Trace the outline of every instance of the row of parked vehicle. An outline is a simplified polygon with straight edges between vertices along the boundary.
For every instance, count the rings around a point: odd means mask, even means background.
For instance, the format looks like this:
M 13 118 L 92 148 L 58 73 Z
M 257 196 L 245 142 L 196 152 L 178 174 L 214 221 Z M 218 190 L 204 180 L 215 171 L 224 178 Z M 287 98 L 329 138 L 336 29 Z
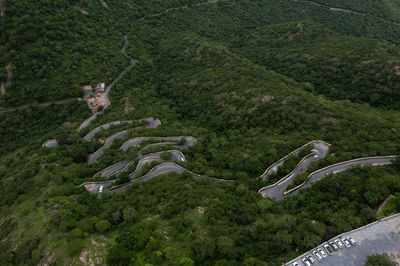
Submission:
M 347 238 L 343 238 L 332 240 L 326 243 L 312 251 L 312 255 L 310 254 L 307 255 L 302 258 L 302 263 L 303 261 L 304 266 L 310 266 L 314 264 L 318 261 L 322 261 L 326 258 L 331 255 L 336 251 L 343 248 L 350 248 L 350 247 L 355 245 L 356 241 L 350 237 L 345 237 Z M 295 262 L 291 265 L 294 266 L 300 266 L 299 262 Z

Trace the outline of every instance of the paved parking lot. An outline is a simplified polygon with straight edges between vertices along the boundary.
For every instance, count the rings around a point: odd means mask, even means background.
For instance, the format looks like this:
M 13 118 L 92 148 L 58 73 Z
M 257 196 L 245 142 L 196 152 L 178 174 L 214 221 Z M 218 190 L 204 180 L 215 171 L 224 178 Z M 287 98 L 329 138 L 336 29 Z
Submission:
M 388 254 L 392 259 L 398 263 L 400 263 L 400 214 L 397 214 L 343 234 L 331 239 L 327 242 L 337 239 L 350 237 L 357 242 L 354 246 L 349 247 L 345 247 L 334 252 L 329 256 L 320 262 L 313 256 L 316 262 L 314 265 L 333 265 L 337 266 L 341 265 L 352 266 L 359 266 L 364 264 L 367 256 L 384 253 Z M 314 250 L 318 248 L 323 248 L 324 243 L 312 250 L 285 264 L 286 265 L 293 265 L 296 261 L 300 266 L 304 265 L 301 259 L 305 256 L 311 255 Z

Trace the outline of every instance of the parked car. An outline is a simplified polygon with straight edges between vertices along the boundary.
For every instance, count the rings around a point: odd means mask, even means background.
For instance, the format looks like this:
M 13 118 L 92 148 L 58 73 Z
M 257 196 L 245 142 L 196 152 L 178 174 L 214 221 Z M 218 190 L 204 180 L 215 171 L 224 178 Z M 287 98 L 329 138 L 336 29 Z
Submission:
M 302 259 L 303 264 L 306 266 L 310 266 L 313 264 L 307 259 L 309 258 L 305 257 Z
M 319 253 L 320 253 L 322 257 L 326 258 L 327 256 L 327 255 L 323 250 L 322 248 L 319 248 L 317 249 Z
M 310 255 L 307 257 L 308 259 L 311 263 L 312 264 L 316 263 L 316 260 Z
M 335 242 L 338 246 L 340 248 L 344 248 L 344 244 L 338 239 L 336 239 Z
M 347 238 L 352 245 L 355 245 L 356 243 L 356 241 L 350 237 L 347 237 Z
M 317 250 L 315 250 L 312 252 L 313 254 L 317 259 L 317 260 L 322 261 L 323 259 L 323 257 L 319 254 Z
M 334 251 L 338 250 L 339 248 L 337 244 L 333 241 L 329 242 L 330 245 Z
M 343 242 L 345 246 L 349 248 L 350 246 L 351 248 L 351 244 L 349 240 L 347 239 L 342 239 Z
M 331 247 L 330 248 L 329 244 L 324 244 L 324 248 L 326 252 L 330 255 L 334 252 L 333 251 Z
M 103 191 L 103 186 L 104 185 L 100 186 L 99 191 L 100 195 Z
M 300 266 L 298 262 L 294 262 L 293 261 L 292 266 Z

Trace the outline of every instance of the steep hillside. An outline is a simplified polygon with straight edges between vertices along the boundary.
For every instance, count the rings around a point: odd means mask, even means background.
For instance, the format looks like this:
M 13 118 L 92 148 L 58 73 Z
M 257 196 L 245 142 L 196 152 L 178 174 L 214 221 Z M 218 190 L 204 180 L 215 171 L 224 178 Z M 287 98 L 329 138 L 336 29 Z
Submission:
M 371 0 L 364 1 L 357 0 L 353 1 L 343 0 L 320 0 L 315 2 L 330 6 L 334 8 L 339 8 L 362 12 L 372 15 L 390 20 L 396 21 L 400 21 L 400 5 L 397 1 L 389 0 L 381 0 L 377 1 Z
M 371 39 L 341 36 L 321 26 L 306 22 L 273 25 L 253 31 L 245 35 L 233 45 L 235 51 L 257 63 L 289 76 L 298 81 L 309 82 L 315 86 L 315 92 L 329 96 L 333 99 L 348 99 L 354 102 L 365 102 L 375 106 L 387 107 L 396 109 L 400 109 L 400 49 L 394 45 Z
M 80 260 L 96 259 L 109 264 L 128 263 L 176 264 L 185 262 L 201 264 L 267 262 L 275 266 L 297 254 L 295 250 L 303 251 L 338 233 L 355 228 L 374 220 L 373 207 L 391 193 L 400 192 L 397 182 L 400 177 L 395 167 L 389 166 L 378 171 L 373 168 L 358 170 L 322 182 L 317 187 L 280 202 L 264 199 L 256 192 L 263 184 L 255 181 L 268 165 L 296 147 L 311 139 L 320 138 L 333 143 L 330 156 L 320 162 L 320 166 L 345 159 L 365 155 L 390 154 L 398 152 L 398 112 L 376 110 L 371 107 L 343 101 L 332 101 L 308 92 L 309 85 L 299 83 L 235 55 L 225 47 L 205 40 L 193 34 L 184 34 L 161 42 L 156 49 L 160 54 L 151 61 L 140 63 L 112 91 L 110 109 L 90 126 L 91 129 L 107 121 L 139 118 L 145 115 L 160 117 L 162 124 L 158 129 L 131 132 L 129 136 L 168 136 L 182 134 L 194 136 L 199 142 L 187 151 L 187 168 L 205 175 L 238 180 L 234 185 L 216 184 L 201 178 L 195 182 L 188 174 L 164 176 L 113 195 L 106 193 L 100 197 L 92 195 L 78 185 L 91 179 L 96 172 L 131 155 L 123 153 L 118 149 L 127 136 L 111 146 L 99 163 L 87 166 L 86 157 L 101 146 L 101 135 L 92 142 L 84 142 L 73 128 L 66 127 L 65 131 L 56 134 L 61 146 L 49 150 L 40 148 L 40 141 L 1 158 L 0 200 L 2 217 L 2 264 L 53 262 L 63 264 L 75 263 Z M 135 106 L 135 112 L 125 111 L 127 106 Z M 109 251 L 96 248 L 102 245 L 107 246 Z M 329 198 L 329 205 L 323 202 Z
M 391 194 L 400 195 L 400 159 L 385 166 L 357 167 L 319 181 L 295 195 L 278 200 L 262 197 L 258 190 L 291 171 L 303 155 L 315 158 L 309 145 L 287 164 L 268 182 L 259 178 L 268 166 L 311 140 L 327 141 L 325 155 L 310 163 L 304 174 L 335 163 L 360 157 L 400 154 L 399 65 L 400 28 L 396 24 L 395 1 L 376 2 L 322 1 L 323 5 L 308 1 L 244 0 L 205 1 L 191 0 L 61 0 L 53 1 L 2 0 L 0 48 L 0 83 L 3 93 L 0 100 L 0 265 L 66 265 L 85 264 L 131 265 L 279 265 L 339 234 L 375 221 L 377 206 Z M 83 94 L 82 86 L 101 81 L 114 84 L 108 95 L 110 104 L 94 117 L 85 102 L 76 100 Z M 180 175 L 167 169 L 161 176 L 151 172 L 163 162 L 180 167 Z M 359 9 L 359 13 L 331 10 L 328 5 Z M 41 146 L 48 139 L 57 139 L 58 145 L 50 149 Z M 76 130 L 83 121 L 91 121 L 81 131 Z M 90 138 L 85 138 L 90 131 L 103 127 Z M 109 170 L 122 164 L 121 172 Z M 118 185 L 112 190 L 102 184 Z M 392 211 L 400 213 L 400 206 L 395 206 Z M 109 171 L 110 175 L 101 175 L 103 170 Z

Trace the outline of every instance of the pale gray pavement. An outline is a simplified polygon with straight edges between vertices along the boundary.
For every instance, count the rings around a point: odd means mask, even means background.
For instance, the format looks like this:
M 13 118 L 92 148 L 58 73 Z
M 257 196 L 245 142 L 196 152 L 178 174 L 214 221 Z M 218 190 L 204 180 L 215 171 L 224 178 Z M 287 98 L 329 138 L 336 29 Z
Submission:
M 110 147 L 115 139 L 120 138 L 128 134 L 128 130 L 125 130 L 114 134 L 107 139 L 102 147 L 94 153 L 88 156 L 88 163 L 89 165 L 93 163 L 97 162 L 98 158 L 102 156 L 104 153 L 104 151 Z M 139 122 L 146 121 L 150 124 L 148 125 L 143 127 L 143 128 L 148 129 L 152 129 L 158 127 L 161 123 L 160 119 L 155 119 L 151 117 L 150 118 L 146 118 L 138 120 Z
M 99 114 L 103 113 L 105 109 L 107 109 L 110 104 L 111 106 L 111 103 L 108 96 L 109 96 L 109 93 L 113 86 L 123 77 L 125 73 L 131 69 L 136 63 L 136 62 L 132 57 L 131 60 L 130 65 L 121 72 L 118 76 L 106 89 L 104 96 L 104 103 L 102 111 L 99 112 L 93 115 L 84 121 L 79 127 L 77 131 L 79 132 L 81 130 L 89 125 L 97 116 Z
M 95 163 L 99 157 L 103 155 L 105 150 L 109 148 L 112 144 L 115 139 L 120 138 L 128 134 L 128 131 L 124 130 L 124 131 L 119 132 L 109 137 L 105 142 L 103 146 L 94 153 L 88 156 L 88 165 Z
M 164 151 L 163 151 L 163 152 L 152 153 L 146 155 L 139 161 L 137 166 L 134 172 L 133 172 L 129 175 L 131 179 L 135 178 L 139 174 L 142 169 L 144 165 L 155 161 L 161 161 L 161 155 Z M 185 156 L 182 152 L 175 150 L 169 150 L 164 152 L 170 152 L 171 154 L 171 161 L 186 162 Z
M 393 260 L 400 264 L 400 214 L 397 214 L 375 222 L 354 230 L 335 237 L 327 242 L 337 239 L 350 237 L 356 241 L 355 246 L 347 247 L 338 250 L 319 263 L 316 258 L 317 263 L 313 265 L 340 266 L 357 266 L 364 265 L 367 256 L 385 253 Z M 304 265 L 301 261 L 305 255 L 311 255 L 311 252 L 318 248 L 322 248 L 326 241 L 319 246 L 310 251 L 287 263 L 285 265 L 292 266 L 295 261 L 300 265 Z
M 278 161 L 270 165 L 264 173 L 260 176 L 264 181 L 268 180 L 269 176 L 277 171 L 280 166 L 282 166 L 286 159 L 290 157 L 292 155 L 297 155 L 305 148 L 310 145 L 314 147 L 316 153 L 320 156 L 325 157 L 329 149 L 330 145 L 330 144 L 327 143 L 322 141 L 316 140 L 314 140 L 298 148 L 284 157 L 282 158 Z
M 124 123 L 128 123 L 129 124 L 133 122 L 134 121 L 130 120 L 128 121 L 114 121 L 100 126 L 96 128 L 91 131 L 86 135 L 83 138 L 83 140 L 88 141 L 90 141 L 94 136 L 96 134 L 102 130 L 105 130 L 113 126 L 116 126 Z
M 108 178 L 112 176 L 113 174 L 114 173 L 120 170 L 121 170 L 127 166 L 130 162 L 129 160 L 125 160 L 121 162 L 120 162 L 106 168 L 99 172 L 94 175 L 94 177 L 104 177 Z
M 137 145 L 144 141 L 150 140 L 159 141 L 173 141 L 178 142 L 183 138 L 185 139 L 185 143 L 183 145 L 179 145 L 180 148 L 184 149 L 190 146 L 193 146 L 196 141 L 196 139 L 190 136 L 175 136 L 173 137 L 138 137 L 131 139 L 127 141 L 121 146 L 120 150 L 125 151 L 130 147 L 133 146 Z
M 327 175 L 332 174 L 336 174 L 347 170 L 353 167 L 357 167 L 357 166 L 361 167 L 367 165 L 378 166 L 387 165 L 391 164 L 395 157 L 396 156 L 383 156 L 379 157 L 375 157 L 361 158 L 354 161 L 353 160 L 335 164 L 314 172 L 306 183 L 300 188 L 287 195 L 296 195 L 299 191 L 312 185 L 312 183 L 316 182 L 322 179 Z
M 122 53 L 125 53 L 127 47 L 129 43 L 129 41 L 127 35 L 124 35 L 123 39 L 124 37 L 124 44 L 121 50 Z
M 325 157 L 328 154 L 329 146 L 323 142 L 318 142 L 313 144 L 314 146 L 313 151 L 315 155 L 306 158 L 300 163 L 297 166 L 292 172 L 292 174 L 285 179 L 281 181 L 275 186 L 266 187 L 260 190 L 263 197 L 267 197 L 282 200 L 284 196 L 283 192 L 286 190 L 287 186 L 291 184 L 293 180 L 297 175 L 306 171 L 311 163 Z
M 50 148 L 54 148 L 54 147 L 58 146 L 58 141 L 55 139 L 50 139 L 52 140 L 48 140 L 42 144 L 42 147 Z
M 134 122 L 133 120 L 129 120 L 125 121 L 115 121 L 108 123 L 105 124 L 95 128 L 82 138 L 84 139 L 82 140 L 89 141 L 96 135 L 94 134 L 96 134 L 102 130 L 108 129 L 109 128 L 113 126 L 122 125 L 120 124 L 126 123 L 130 124 Z M 153 117 L 147 117 L 149 118 L 145 118 L 137 120 L 137 122 L 143 122 L 145 121 L 149 123 L 149 125 L 147 126 L 144 127 L 148 129 L 157 128 L 160 124 L 161 126 L 161 122 L 158 118 L 154 119 Z

